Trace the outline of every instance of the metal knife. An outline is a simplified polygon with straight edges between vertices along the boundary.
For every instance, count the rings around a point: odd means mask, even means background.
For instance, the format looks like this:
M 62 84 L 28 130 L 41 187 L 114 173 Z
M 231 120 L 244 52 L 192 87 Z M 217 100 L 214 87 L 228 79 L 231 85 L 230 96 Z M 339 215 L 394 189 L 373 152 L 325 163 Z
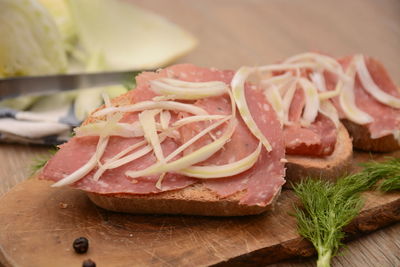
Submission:
M 118 71 L 116 72 L 83 73 L 73 74 L 50 75 L 42 76 L 29 76 L 0 79 L 0 100 L 6 98 L 14 97 L 22 95 L 48 94 L 51 93 L 75 89 L 122 84 L 127 82 L 133 80 L 136 75 L 143 71 Z

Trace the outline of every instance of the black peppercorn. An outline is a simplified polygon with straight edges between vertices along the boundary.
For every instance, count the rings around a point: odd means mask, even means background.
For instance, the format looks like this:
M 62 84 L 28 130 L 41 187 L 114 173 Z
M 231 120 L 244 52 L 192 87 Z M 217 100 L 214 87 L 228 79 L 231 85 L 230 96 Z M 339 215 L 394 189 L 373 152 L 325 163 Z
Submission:
M 82 267 L 96 267 L 96 263 L 90 259 L 83 261 Z
M 73 247 L 76 253 L 82 254 L 87 252 L 89 246 L 89 242 L 87 238 L 83 237 L 78 237 L 80 238 L 75 239 L 73 243 Z

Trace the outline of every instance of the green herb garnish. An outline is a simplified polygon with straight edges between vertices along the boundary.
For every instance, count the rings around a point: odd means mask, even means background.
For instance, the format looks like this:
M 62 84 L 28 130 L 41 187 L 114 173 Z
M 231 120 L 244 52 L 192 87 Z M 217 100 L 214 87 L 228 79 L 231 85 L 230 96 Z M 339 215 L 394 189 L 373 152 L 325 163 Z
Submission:
M 363 202 L 360 196 L 358 188 L 363 188 L 367 185 L 360 178 L 359 180 L 357 175 L 341 178 L 337 184 L 325 181 L 308 179 L 302 182 L 294 187 L 295 192 L 299 197 L 303 204 L 302 208 L 295 208 L 298 226 L 298 230 L 301 235 L 312 242 L 318 253 L 317 266 L 321 267 L 326 266 L 330 266 L 330 260 L 337 252 L 342 245 L 341 241 L 345 235 L 342 228 L 350 222 L 359 212 L 363 206 Z M 351 184 L 351 180 L 357 183 L 349 187 L 343 186 Z
M 332 257 L 336 255 L 339 249 L 343 244 L 341 241 L 345 235 L 342 228 L 352 221 L 359 213 L 363 206 L 363 201 L 361 197 L 361 193 L 370 189 L 380 180 L 383 179 L 378 188 L 383 191 L 397 190 L 400 189 L 400 159 L 392 159 L 385 162 L 372 162 L 361 164 L 365 168 L 359 173 L 350 175 L 340 178 L 335 184 L 327 181 L 308 179 L 294 186 L 294 191 L 300 199 L 302 203 L 302 207 L 295 207 L 295 216 L 297 220 L 299 234 L 311 241 L 317 251 L 318 255 L 317 266 L 322 267 L 330 266 L 330 261 Z
M 376 162 L 374 161 L 362 164 L 364 168 L 363 172 L 371 176 L 371 178 L 376 180 L 383 179 L 379 186 L 378 185 L 379 190 L 386 192 L 396 190 L 400 190 L 400 158 L 389 158 L 389 160 L 385 162 Z
M 33 160 L 33 162 L 31 168 L 31 175 L 32 175 L 39 170 L 44 167 L 47 162 L 58 150 L 57 146 L 48 150 L 48 154 L 44 155 L 42 155 Z
M 123 82 L 123 86 L 129 91 L 129 90 L 133 90 L 136 86 L 136 76 L 141 73 L 137 71 L 135 72 L 134 72 L 126 78 Z

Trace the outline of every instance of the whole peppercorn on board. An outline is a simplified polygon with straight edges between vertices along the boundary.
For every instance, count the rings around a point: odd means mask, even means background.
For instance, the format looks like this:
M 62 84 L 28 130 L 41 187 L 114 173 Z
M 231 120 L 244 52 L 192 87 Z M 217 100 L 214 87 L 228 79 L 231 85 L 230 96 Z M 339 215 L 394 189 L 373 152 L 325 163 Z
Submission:
M 314 255 L 314 251 L 310 243 L 299 236 L 296 230 L 296 220 L 289 213 L 293 212 L 293 206 L 297 201 L 292 190 L 283 190 L 274 210 L 257 216 L 218 218 L 183 216 L 130 215 L 111 212 L 99 208 L 92 204 L 84 192 L 68 188 L 50 188 L 50 182 L 40 181 L 34 177 L 18 185 L 0 199 L 0 262 L 6 266 L 80 266 L 83 260 L 90 258 L 100 266 L 188 266 L 235 265 L 246 266 L 273 263 L 290 257 Z M 361 213 L 346 229 L 348 239 L 356 237 L 400 220 L 400 193 L 364 192 L 365 205 Z M 382 160 L 387 156 L 400 157 L 400 150 L 394 153 L 372 155 L 368 153 L 355 153 L 354 166 L 371 158 Z M 86 254 L 76 254 L 71 243 L 80 236 L 86 237 L 91 244 Z

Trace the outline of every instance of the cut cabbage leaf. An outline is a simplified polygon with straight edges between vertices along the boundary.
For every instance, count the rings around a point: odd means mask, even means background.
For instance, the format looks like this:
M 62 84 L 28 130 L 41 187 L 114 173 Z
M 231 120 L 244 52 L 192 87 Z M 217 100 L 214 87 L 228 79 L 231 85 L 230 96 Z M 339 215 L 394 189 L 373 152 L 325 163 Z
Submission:
M 72 19 L 67 2 L 66 0 L 39 0 L 40 3 L 45 6 L 52 16 L 58 28 L 64 42 L 68 49 L 75 44 L 77 38 L 77 34 L 73 19 Z
M 215 82 L 210 82 L 200 83 L 193 85 L 196 83 L 187 82 L 165 78 L 154 80 L 150 81 L 150 87 L 155 93 L 168 96 L 172 96 L 172 98 L 182 100 L 193 100 L 200 99 L 208 97 L 218 96 L 227 93 L 227 86 L 225 83 L 217 81 Z
M 305 95 L 305 106 L 302 117 L 301 122 L 302 125 L 307 127 L 308 126 L 315 120 L 318 114 L 319 107 L 320 103 L 318 96 L 318 92 L 316 86 L 308 80 L 304 78 L 299 78 L 299 82 L 304 91 Z
M 67 68 L 67 61 L 62 39 L 55 23 L 53 19 L 46 9 L 35 0 L 0 0 L 0 35 L 2 39 L 0 43 L 0 77 L 6 77 L 28 75 L 52 74 L 65 72 Z
M 247 79 L 255 70 L 254 68 L 246 67 L 241 67 L 235 74 L 232 80 L 231 85 L 234 101 L 236 105 L 243 120 L 252 134 L 259 140 L 260 140 L 268 151 L 272 150 L 271 146 L 267 139 L 260 130 L 252 117 L 246 101 L 245 92 L 245 83 Z
M 15 98 L 8 98 L 0 101 L 0 107 L 4 107 L 13 109 L 18 110 L 25 110 L 32 106 L 37 100 L 41 98 L 41 96 L 36 95 L 30 96 L 32 95 L 26 95 L 28 96 L 22 95 L 24 96 L 19 96 Z
M 381 103 L 391 107 L 399 109 L 400 107 L 400 99 L 388 94 L 379 88 L 373 80 L 366 66 L 364 57 L 361 55 L 354 56 L 357 73 L 363 87 L 368 93 L 372 95 L 375 99 Z
M 128 1 L 90 0 L 68 0 L 70 11 L 74 19 L 80 44 L 89 55 L 94 52 L 103 54 L 108 69 L 151 69 L 166 65 L 170 62 L 192 50 L 196 45 L 197 42 L 193 36 L 167 20 L 149 11 L 140 8 Z
M 74 107 L 75 115 L 77 119 L 83 121 L 92 111 L 100 106 L 103 102 L 103 100 L 101 96 L 102 88 L 98 89 L 86 89 L 78 90 L 77 92 L 78 94 L 75 100 Z
M 127 92 L 127 90 L 124 86 L 120 85 L 113 86 L 103 87 L 74 90 L 77 95 L 74 103 L 75 115 L 77 119 L 83 121 L 92 111 L 101 106 L 103 101 L 101 96 L 104 92 L 108 94 L 109 98 L 113 98 Z
M 118 112 L 135 112 L 152 109 L 161 109 L 178 111 L 182 111 L 197 115 L 207 115 L 208 113 L 203 109 L 194 105 L 171 101 L 144 101 L 135 104 L 117 107 L 105 108 L 94 113 L 93 116 L 96 117 L 103 116 L 111 113 Z
M 371 123 L 374 119 L 367 113 L 361 110 L 356 106 L 354 88 L 356 71 L 354 61 L 352 61 L 346 70 L 346 74 L 350 79 L 344 82 L 340 79 L 336 87 L 339 89 L 340 93 L 339 97 L 340 105 L 347 118 L 357 124 L 361 125 Z
M 177 172 L 186 176 L 204 179 L 209 179 L 229 177 L 243 172 L 251 168 L 257 161 L 262 149 L 262 143 L 260 142 L 256 150 L 249 155 L 242 159 L 235 162 L 223 165 L 213 166 L 192 166 L 179 171 Z

